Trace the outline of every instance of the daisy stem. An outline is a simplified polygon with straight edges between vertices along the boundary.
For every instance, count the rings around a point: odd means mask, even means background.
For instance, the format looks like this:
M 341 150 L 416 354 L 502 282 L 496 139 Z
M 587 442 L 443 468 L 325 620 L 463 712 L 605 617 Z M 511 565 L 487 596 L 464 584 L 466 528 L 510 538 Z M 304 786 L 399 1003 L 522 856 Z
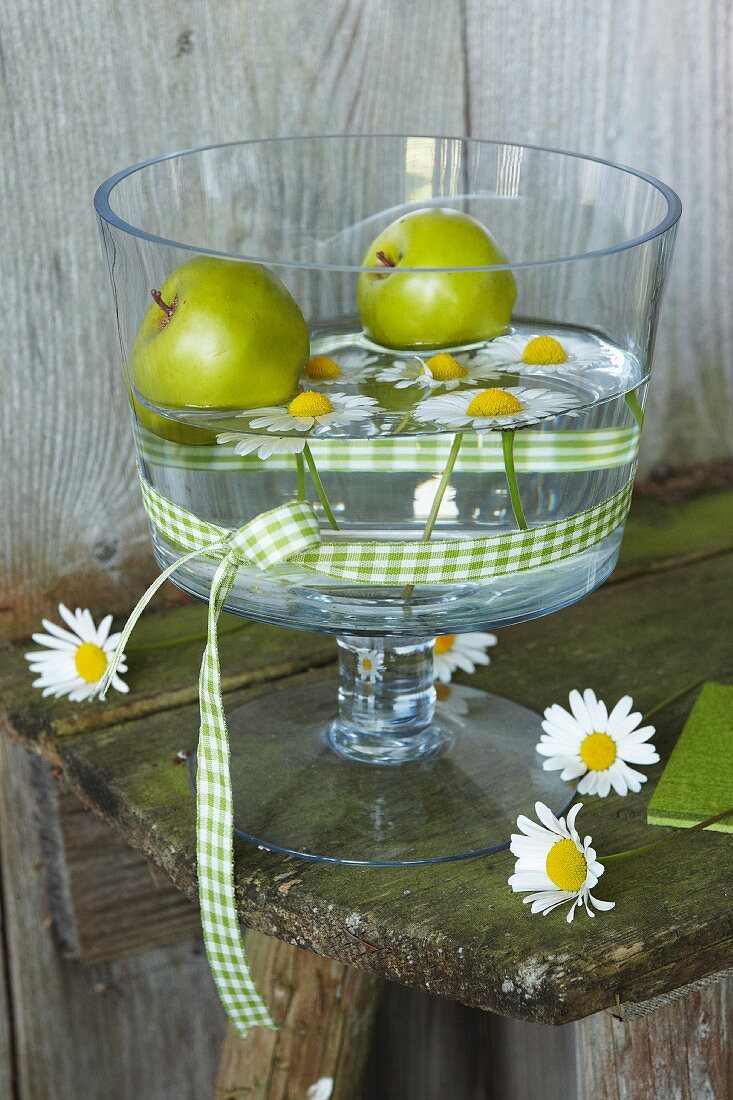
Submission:
M 613 862 L 617 862 L 633 856 L 647 854 L 675 841 L 683 839 L 688 835 L 708 828 L 715 823 L 733 816 L 733 807 L 689 827 L 683 828 L 674 834 L 654 843 L 637 848 L 598 857 L 604 865 Z
M 306 486 L 306 477 L 305 466 L 302 451 L 295 455 L 296 460 L 297 480 L 297 501 L 301 502 L 305 500 Z
M 460 450 L 463 439 L 463 433 L 456 433 L 449 454 L 444 470 L 442 475 L 426 522 L 421 541 L 426 542 L 430 540 L 448 484 Z M 404 590 L 403 599 L 409 599 L 414 589 L 414 585 L 410 584 Z
M 340 529 L 332 510 L 329 502 L 308 443 L 304 446 L 303 454 L 320 500 L 332 529 L 338 531 Z
M 514 431 L 501 431 L 502 444 L 506 478 L 513 510 L 516 521 L 521 530 L 528 530 L 528 525 L 524 513 L 519 492 L 514 461 Z
M 463 439 L 463 433 L 457 433 L 454 438 L 445 467 L 430 510 L 422 537 L 423 542 L 429 541 L 433 531 L 446 490 L 460 450 Z
M 625 401 L 640 430 L 643 428 L 644 420 L 644 412 L 634 390 L 626 393 L 624 396 Z
M 408 411 L 397 426 L 393 434 L 398 435 L 402 433 L 404 429 L 407 425 L 411 418 L 413 412 Z

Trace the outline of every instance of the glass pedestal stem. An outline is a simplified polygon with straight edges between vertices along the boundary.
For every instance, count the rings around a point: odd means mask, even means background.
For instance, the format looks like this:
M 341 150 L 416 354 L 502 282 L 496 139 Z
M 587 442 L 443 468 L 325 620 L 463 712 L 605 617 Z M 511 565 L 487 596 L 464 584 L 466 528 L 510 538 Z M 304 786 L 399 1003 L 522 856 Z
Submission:
M 434 721 L 435 699 L 433 656 L 433 639 L 393 639 L 381 637 L 360 637 L 347 635 L 339 637 L 339 716 L 328 728 L 328 741 L 338 753 L 350 759 L 375 764 L 394 765 L 434 755 L 447 736 Z

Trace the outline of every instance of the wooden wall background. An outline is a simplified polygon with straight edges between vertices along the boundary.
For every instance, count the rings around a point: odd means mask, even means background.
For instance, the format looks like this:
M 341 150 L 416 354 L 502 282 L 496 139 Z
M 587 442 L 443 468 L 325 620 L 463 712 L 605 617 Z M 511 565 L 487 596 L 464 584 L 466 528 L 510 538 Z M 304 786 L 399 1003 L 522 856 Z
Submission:
M 643 459 L 647 471 L 730 455 L 733 438 L 733 189 L 733 8 L 727 0 L 302 0 L 4 0 L 0 5 L 0 92 L 4 137 L 0 168 L 0 200 L 3 307 L 0 311 L 2 480 L 0 484 L 0 638 L 24 637 L 60 599 L 102 609 L 123 609 L 154 568 L 140 508 L 122 385 L 115 374 L 115 340 L 106 281 L 91 205 L 92 190 L 110 171 L 151 154 L 205 142 L 300 132 L 416 131 L 515 139 L 599 154 L 652 171 L 679 189 L 685 208 L 671 287 L 665 304 Z M 105 1059 L 133 1060 L 136 1043 L 153 1050 L 139 1003 L 130 993 L 128 1012 L 113 995 L 116 1031 L 105 1030 L 105 1002 L 86 990 L 83 1013 L 100 1013 Z M 179 953 L 132 968 L 159 1008 L 205 982 L 199 958 Z M 206 1079 L 221 1023 L 208 990 L 195 1045 L 196 1071 L 187 1053 L 175 1081 Z M 140 1076 L 129 1070 L 105 1094 L 120 1100 L 139 1094 Z M 60 968 L 53 974 L 58 1005 L 78 987 L 79 975 Z M 176 1026 L 157 1036 L 157 1055 L 175 1063 Z M 64 1035 L 69 1043 L 82 1041 L 69 1000 Z M 186 1094 L 157 1079 L 153 1099 Z M 6 908 L 15 882 L 6 862 Z M 4 795 L 9 806 L 23 797 L 15 787 Z M 5 783 L 21 768 L 9 762 Z
M 157 0 L 4 0 L 2 38 L 3 155 L 0 159 L 4 307 L 1 312 L 3 465 L 0 637 L 23 635 L 61 598 L 102 607 L 120 607 L 153 567 L 138 497 L 122 384 L 117 376 L 110 299 L 91 207 L 92 190 L 110 171 L 151 154 L 203 142 L 300 132 L 383 131 L 447 132 L 523 140 L 609 156 L 655 173 L 679 189 L 685 208 L 672 280 L 664 309 L 644 452 L 646 470 L 730 454 L 733 438 L 733 140 L 733 9 L 727 0 L 360 0 Z

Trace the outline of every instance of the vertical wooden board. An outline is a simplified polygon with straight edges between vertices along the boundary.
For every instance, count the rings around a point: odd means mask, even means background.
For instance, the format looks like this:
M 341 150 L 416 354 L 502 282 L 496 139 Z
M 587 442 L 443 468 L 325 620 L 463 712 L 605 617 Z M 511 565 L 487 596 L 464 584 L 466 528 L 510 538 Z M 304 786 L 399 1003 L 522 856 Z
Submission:
M 0 1097 L 15 1100 L 15 1070 L 12 1005 L 8 983 L 8 962 L 6 948 L 8 930 L 6 925 L 3 901 L 2 864 L 0 859 Z
M 575 1052 L 575 1024 L 557 1027 L 519 1022 L 387 983 L 378 1011 L 363 1100 L 531 1100 L 542 1095 L 548 1100 L 573 1099 L 576 1087 Z
M 574 1100 L 576 1087 L 575 1023 L 557 1027 L 520 1021 L 491 1014 L 483 1014 L 483 1046 L 486 1064 L 491 1067 L 487 1082 L 486 1096 L 494 1100 L 527 1100 L 542 1096 L 546 1100 Z
M 86 966 L 75 960 L 63 959 L 54 940 L 44 886 L 44 874 L 31 778 L 31 761 L 24 749 L 0 737 L 0 858 L 2 862 L 5 932 L 16 1051 L 18 1100 L 77 1100 L 101 1096 L 122 1100 L 197 1100 L 210 1095 L 224 1029 L 224 1019 L 199 941 L 188 941 L 106 965 Z
M 733 1000 L 733 980 L 727 979 L 689 994 L 640 1018 L 626 1022 L 615 1019 L 610 1013 L 600 1013 L 580 1022 L 577 1027 L 578 1100 L 645 1100 L 649 1097 L 673 1097 L 677 1100 L 727 1100 L 733 1092 L 733 1038 L 731 1031 Z
M 253 977 L 278 1026 L 277 1031 L 254 1028 L 243 1041 L 229 1024 L 215 1089 L 215 1100 L 232 1100 L 239 1096 L 252 1100 L 292 1100 L 325 1091 L 331 1100 L 352 1100 L 361 1095 L 364 1066 L 368 1055 L 375 1008 L 384 984 L 374 976 L 259 933 L 248 932 L 247 949 Z
M 5 8 L 2 15 L 3 63 L 0 108 L 8 126 L 0 169 L 0 244 L 13 272 L 5 282 L 0 337 L 4 351 L 0 431 L 4 440 L 3 521 L 0 537 L 0 638 L 24 635 L 61 599 L 103 609 L 124 605 L 153 570 L 134 469 L 126 403 L 116 367 L 118 352 L 109 291 L 91 205 L 93 188 L 115 169 L 154 154 L 200 143 L 288 133 L 384 130 L 461 131 L 463 115 L 463 78 L 459 0 L 374 0 L 360 5 L 347 0 L 219 1 L 196 0 L 154 9 L 144 0 L 32 0 Z
M 492 1074 L 491 1053 L 483 1041 L 483 1013 L 415 990 L 387 983 L 377 1012 L 369 1061 L 367 1067 L 363 1100 L 483 1100 L 494 1095 L 488 1089 Z
M 493 4 L 465 0 L 470 130 L 473 136 L 527 142 L 594 154 L 650 171 L 679 191 L 685 209 L 661 322 L 642 453 L 643 466 L 684 465 L 730 453 L 733 436 L 733 367 L 726 350 L 733 337 L 733 203 L 729 183 L 733 166 L 733 10 L 727 1 L 653 0 L 601 0 L 593 5 L 576 0 L 494 0 Z

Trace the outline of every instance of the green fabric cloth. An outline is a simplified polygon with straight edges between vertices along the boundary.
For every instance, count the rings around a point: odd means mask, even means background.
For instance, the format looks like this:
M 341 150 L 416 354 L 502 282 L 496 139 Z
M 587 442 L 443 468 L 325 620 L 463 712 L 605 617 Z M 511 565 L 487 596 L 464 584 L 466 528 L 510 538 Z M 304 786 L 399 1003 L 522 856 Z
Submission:
M 648 824 L 688 827 L 733 807 L 733 687 L 710 682 L 705 684 L 682 731 L 649 804 L 647 818 Z M 709 827 L 716 831 L 733 832 L 733 817 Z

